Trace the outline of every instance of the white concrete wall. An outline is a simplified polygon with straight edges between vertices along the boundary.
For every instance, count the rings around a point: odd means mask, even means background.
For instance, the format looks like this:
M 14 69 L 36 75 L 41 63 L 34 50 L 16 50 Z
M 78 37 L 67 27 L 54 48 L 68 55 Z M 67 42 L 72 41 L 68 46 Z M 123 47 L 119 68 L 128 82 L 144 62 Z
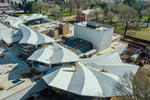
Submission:
M 123 52 L 127 50 L 128 46 L 128 44 L 127 44 L 121 48 L 117 49 L 118 54 L 122 54 Z
M 70 35 L 74 35 L 74 25 L 70 24 L 69 27 L 69 33 Z
M 109 29 L 106 31 L 97 31 L 93 29 L 86 27 L 78 25 L 75 24 L 74 27 L 74 31 L 75 37 L 77 37 L 88 41 L 92 43 L 93 43 L 94 48 L 97 50 L 101 51 L 111 46 L 112 37 L 114 28 L 113 27 Z

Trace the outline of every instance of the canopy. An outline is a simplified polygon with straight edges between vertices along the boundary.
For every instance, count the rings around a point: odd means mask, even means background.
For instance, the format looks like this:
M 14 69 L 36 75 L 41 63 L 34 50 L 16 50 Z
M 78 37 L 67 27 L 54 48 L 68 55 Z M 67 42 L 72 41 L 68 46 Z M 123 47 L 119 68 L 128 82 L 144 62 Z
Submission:
M 0 32 L 0 40 L 2 40 L 9 44 L 10 43 L 14 42 L 13 41 L 13 34 L 11 29 L 9 28 L 4 28 L 6 29 L 1 29 Z
M 106 66 L 97 66 L 97 68 L 95 67 L 83 65 L 82 63 L 78 62 L 76 66 L 70 66 L 72 65 L 64 66 L 60 66 L 52 68 L 45 76 L 43 76 L 44 81 L 50 86 L 64 90 L 76 94 L 85 96 L 102 97 L 106 97 L 119 96 L 126 95 L 126 93 L 124 94 L 120 94 L 119 89 L 118 91 L 114 90 L 115 85 L 119 84 L 123 84 L 120 81 L 121 77 L 126 73 L 132 71 L 134 75 L 137 72 L 138 66 L 133 65 L 129 65 L 121 66 L 123 65 Z M 103 67 L 107 68 L 107 72 L 102 71 Z M 129 91 L 132 95 L 132 90 L 128 90 Z M 124 87 L 126 87 L 125 85 Z
M 90 58 L 85 59 L 81 59 L 82 62 L 91 63 L 100 64 L 104 65 L 105 63 L 105 65 L 114 64 L 122 64 L 122 61 L 118 53 L 116 52 L 112 53 L 106 54 L 98 56 L 97 56 Z
M 26 17 L 26 21 L 37 20 L 35 19 L 47 18 L 47 16 L 43 16 L 42 14 L 34 14 L 30 15 L 27 19 Z
M 74 62 L 79 61 L 79 59 L 77 55 L 73 52 L 68 49 L 61 46 L 55 43 L 54 45 L 53 43 L 53 45 L 42 48 L 34 52 L 28 59 L 28 60 L 32 60 L 37 61 L 48 64 L 55 64 L 59 63 Z
M 9 22 L 11 26 L 16 27 L 14 28 L 19 28 L 19 24 L 23 23 L 23 20 L 22 20 L 17 17 L 7 16 L 7 18 L 5 20 Z
M 19 43 L 22 44 L 28 44 L 37 45 L 45 43 L 50 43 L 56 41 L 54 39 L 50 37 L 40 33 L 36 31 L 34 31 L 28 27 L 22 24 L 19 25 L 22 32 L 23 36 Z
M 18 17 L 19 19 L 24 21 L 24 20 L 28 18 L 30 16 L 24 15 L 22 15 Z

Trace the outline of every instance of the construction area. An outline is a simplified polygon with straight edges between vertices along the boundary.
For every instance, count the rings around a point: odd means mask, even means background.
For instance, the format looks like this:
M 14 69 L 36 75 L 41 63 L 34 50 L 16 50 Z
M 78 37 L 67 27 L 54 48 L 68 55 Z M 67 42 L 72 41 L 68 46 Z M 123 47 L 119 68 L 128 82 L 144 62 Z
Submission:
M 120 40 L 127 42 L 128 42 L 128 46 L 127 50 L 123 53 L 121 55 L 122 60 L 127 63 L 136 64 L 142 67 L 145 65 L 148 65 L 146 64 L 150 65 L 150 47 L 149 43 L 148 43 L 141 41 L 131 39 L 127 38 L 123 38 Z

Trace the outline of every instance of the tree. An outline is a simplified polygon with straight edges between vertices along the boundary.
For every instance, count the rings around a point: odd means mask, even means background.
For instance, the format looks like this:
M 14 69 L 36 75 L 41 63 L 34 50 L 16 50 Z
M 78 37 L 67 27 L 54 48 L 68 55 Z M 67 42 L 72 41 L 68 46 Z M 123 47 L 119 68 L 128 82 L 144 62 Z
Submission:
M 133 93 L 133 85 L 132 84 L 134 76 L 132 72 L 127 72 L 129 73 L 125 73 L 120 79 L 118 83 L 114 84 L 114 89 L 113 87 L 114 95 L 116 94 L 119 94 L 123 96 L 131 96 Z
M 74 0 L 78 9 L 80 9 L 83 5 L 84 1 L 82 0 Z
M 27 12 L 31 13 L 32 11 L 32 6 L 34 2 L 27 2 L 29 3 L 25 4 L 24 10 L 25 14 Z
M 112 21 L 114 16 L 114 13 L 111 11 L 110 10 L 107 14 L 107 17 L 109 21 L 109 24 L 112 25 Z
M 145 8 L 144 13 L 147 17 L 148 15 L 147 23 L 147 27 L 149 27 L 150 19 L 150 1 L 147 1 L 146 4 L 146 10 Z
M 33 10 L 31 11 L 35 13 L 39 12 L 41 14 L 43 9 L 45 8 L 45 4 L 43 2 L 39 1 L 38 2 L 34 2 L 31 8 Z
M 69 0 L 69 2 L 67 2 L 67 8 L 69 8 L 70 16 L 72 12 L 76 7 L 77 9 L 77 6 L 74 0 Z
M 106 15 L 107 19 L 108 18 L 110 26 L 112 23 L 112 21 L 115 15 L 115 10 L 116 12 L 115 8 L 116 10 L 115 6 L 117 6 L 113 3 L 110 3 L 108 6 L 108 11 Z
M 139 26 L 139 22 L 141 22 L 142 16 L 142 10 L 144 9 L 144 5 L 143 2 L 138 2 L 137 4 L 132 7 L 137 10 L 138 18 L 140 20 L 137 20 L 137 28 Z
M 139 0 L 124 0 L 123 3 L 131 7 L 134 7 L 132 6 L 137 5 L 138 1 Z
M 123 84 L 116 84 L 114 87 L 114 92 L 115 94 L 116 90 L 119 90 L 119 93 L 123 96 L 122 94 L 127 94 L 127 96 L 120 100 L 150 100 L 150 72 L 148 70 L 140 68 L 134 78 L 132 73 L 126 73 L 120 80 L 120 82 Z M 132 94 L 131 96 L 131 91 L 132 93 Z M 132 90 L 130 91 L 127 90 Z
M 120 8 L 120 16 L 122 16 L 124 20 L 125 24 L 124 37 L 126 34 L 128 29 L 128 25 L 130 20 L 136 17 L 137 13 L 137 11 L 131 7 L 127 6 L 129 5 L 124 5 L 124 4 L 120 6 L 123 8 Z
M 54 16 L 55 21 L 58 17 L 62 16 L 62 12 L 58 9 L 57 8 L 53 8 L 52 10 L 51 8 L 51 14 L 49 15 Z
M 49 1 L 48 3 L 48 7 L 50 12 L 49 16 L 54 16 L 55 21 L 58 17 L 62 16 L 62 12 L 60 12 L 60 6 L 58 4 L 57 5 L 55 1 Z

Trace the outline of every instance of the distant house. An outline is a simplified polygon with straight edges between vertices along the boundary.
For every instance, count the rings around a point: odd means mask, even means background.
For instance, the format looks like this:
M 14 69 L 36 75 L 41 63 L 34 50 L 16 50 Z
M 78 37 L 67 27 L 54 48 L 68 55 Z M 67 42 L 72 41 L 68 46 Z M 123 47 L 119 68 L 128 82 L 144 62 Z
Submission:
M 7 3 L 0 3 L 0 13 L 2 13 L 6 11 L 11 10 L 11 5 Z
M 101 15 L 100 10 L 102 9 L 97 9 L 99 8 L 95 9 L 85 9 L 78 12 L 76 16 L 76 20 L 79 22 L 88 20 L 93 19 L 97 18 L 95 17 L 100 17 Z
M 0 3 L 9 3 L 9 0 L 0 0 Z

